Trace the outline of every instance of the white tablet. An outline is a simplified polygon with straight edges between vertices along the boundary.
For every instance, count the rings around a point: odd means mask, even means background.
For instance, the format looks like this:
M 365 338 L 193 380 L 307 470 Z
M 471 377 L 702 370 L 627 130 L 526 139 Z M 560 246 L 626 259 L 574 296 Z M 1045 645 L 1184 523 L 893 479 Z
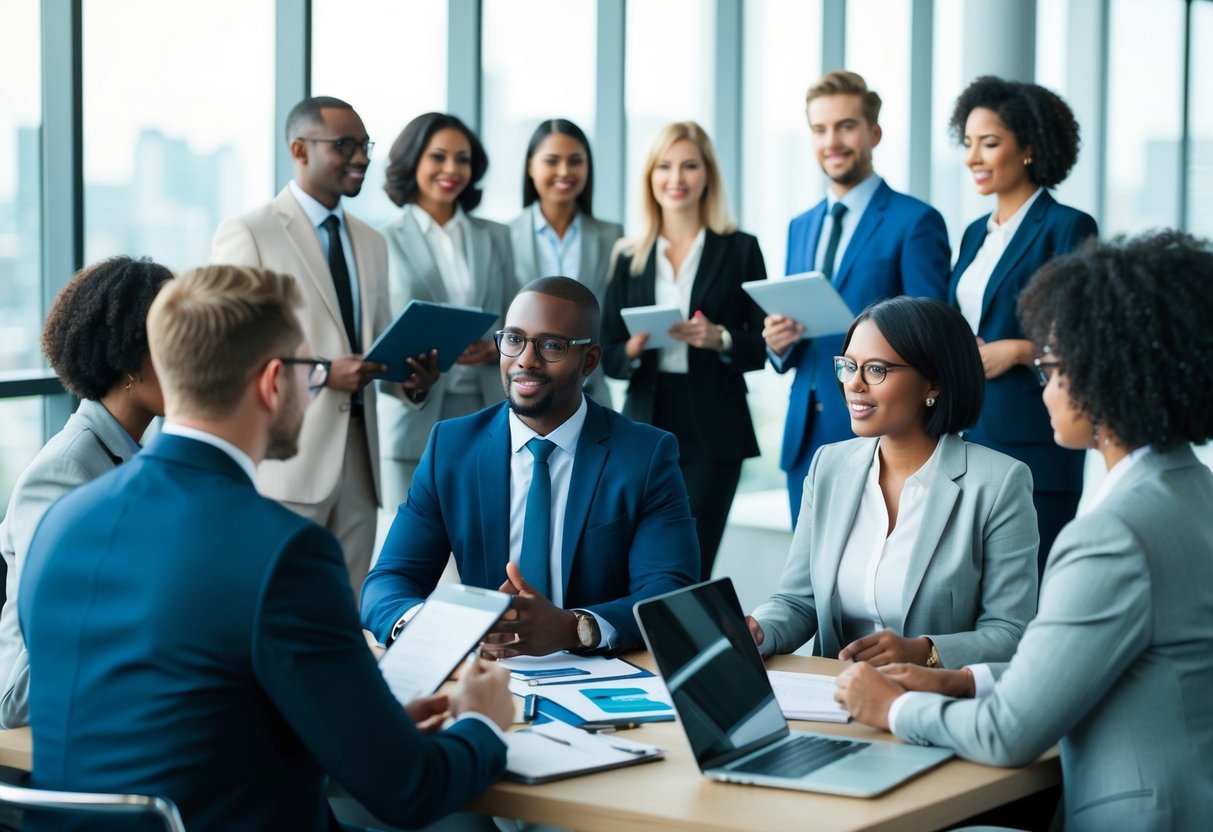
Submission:
M 653 305 L 649 306 L 623 308 L 620 312 L 630 335 L 634 336 L 645 331 L 649 334 L 649 339 L 646 343 L 645 350 L 671 346 L 679 342 L 668 334 L 669 327 L 683 320 L 682 311 L 676 306 Z
M 782 315 L 800 322 L 805 328 L 802 339 L 846 333 L 855 315 L 830 282 L 819 272 L 811 272 L 782 279 L 744 282 L 741 286 L 766 313 Z

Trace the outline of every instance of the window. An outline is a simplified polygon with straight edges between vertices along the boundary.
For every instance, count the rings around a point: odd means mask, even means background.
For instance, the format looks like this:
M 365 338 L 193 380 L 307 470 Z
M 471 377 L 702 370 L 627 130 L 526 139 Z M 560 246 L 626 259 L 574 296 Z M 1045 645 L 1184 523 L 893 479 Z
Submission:
M 963 151 L 950 133 L 949 123 L 957 98 L 972 79 L 964 77 L 963 62 L 964 0 L 935 0 L 933 31 L 931 177 L 931 203 L 943 216 L 948 229 L 953 255 L 957 251 L 963 232 L 969 223 L 990 209 L 990 204 L 977 194 L 964 162 Z
M 400 211 L 383 193 L 384 174 L 391 145 L 408 121 L 423 113 L 447 109 L 448 2 L 439 0 L 314 0 L 312 7 L 312 92 L 316 95 L 331 95 L 349 102 L 360 114 L 370 137 L 376 144 L 361 194 L 347 203 L 352 213 L 377 228 L 395 219 Z M 280 141 L 282 125 L 276 125 L 274 135 Z
M 846 12 L 846 68 L 862 75 L 870 88 L 880 95 L 883 101 L 880 118 L 884 136 L 874 155 L 875 169 L 894 190 L 909 191 L 910 111 L 909 69 L 911 20 L 909 0 L 848 0 Z
M 1191 7 L 1191 39 L 1189 151 L 1187 175 L 1187 230 L 1194 234 L 1213 238 L 1213 111 L 1206 104 L 1213 99 L 1213 2 L 1196 2 Z
M 489 149 L 490 165 L 484 181 L 485 195 L 477 213 L 501 222 L 512 220 L 521 210 L 521 185 L 527 142 L 538 123 L 549 118 L 564 117 L 578 124 L 593 144 L 596 90 L 596 0 L 484 0 L 482 26 L 482 140 Z

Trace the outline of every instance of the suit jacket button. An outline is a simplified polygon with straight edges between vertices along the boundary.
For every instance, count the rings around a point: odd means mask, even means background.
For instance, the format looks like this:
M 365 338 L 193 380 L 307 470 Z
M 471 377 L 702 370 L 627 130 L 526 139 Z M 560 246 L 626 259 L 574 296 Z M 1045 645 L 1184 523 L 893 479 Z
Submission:
M 823 412 L 824 407 L 822 402 L 816 402 L 814 405 L 814 410 L 817 412 Z

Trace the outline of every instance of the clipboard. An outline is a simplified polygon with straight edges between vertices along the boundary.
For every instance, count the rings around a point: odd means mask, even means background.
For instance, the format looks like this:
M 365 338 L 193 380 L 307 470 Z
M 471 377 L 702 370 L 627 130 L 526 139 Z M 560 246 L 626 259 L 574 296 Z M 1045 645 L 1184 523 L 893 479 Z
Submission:
M 820 271 L 788 276 L 780 280 L 762 280 L 745 282 L 741 286 L 765 312 L 794 319 L 805 327 L 801 340 L 822 336 L 844 334 L 856 315 L 841 297 L 832 284 Z
M 559 722 L 553 722 L 506 734 L 507 752 L 506 780 L 531 785 L 546 783 L 569 778 L 658 760 L 664 756 L 664 749 L 611 735 L 592 734 Z
M 413 372 L 404 361 L 435 348 L 438 352 L 439 370 L 444 373 L 449 371 L 459 356 L 467 346 L 483 336 L 496 320 L 498 315 L 475 308 L 411 300 L 396 318 L 378 337 L 364 356 L 365 361 L 387 364 L 389 369 L 376 377 L 385 381 L 400 382 L 406 381 Z

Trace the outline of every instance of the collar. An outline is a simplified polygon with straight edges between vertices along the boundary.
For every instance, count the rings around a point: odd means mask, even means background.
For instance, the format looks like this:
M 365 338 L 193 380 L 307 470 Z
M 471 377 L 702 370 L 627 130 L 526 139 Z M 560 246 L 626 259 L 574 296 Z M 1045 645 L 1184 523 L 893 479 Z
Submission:
M 411 203 L 404 209 L 411 214 L 419 226 L 423 234 L 429 234 L 432 229 L 436 227 L 448 233 L 456 227 L 466 226 L 467 216 L 460 205 L 456 203 L 455 212 L 451 219 L 445 224 L 439 224 L 430 214 L 415 203 Z
M 533 220 L 533 225 L 536 234 L 552 227 L 542 212 L 538 199 L 532 204 Z M 571 239 L 571 237 L 580 231 L 581 221 L 581 213 L 577 211 L 566 235 L 566 239 Z
M 688 253 L 688 257 L 695 252 L 702 251 L 706 238 L 706 227 L 702 227 L 697 234 Z M 664 235 L 660 235 L 657 239 L 656 245 L 658 255 L 662 257 L 669 246 L 670 242 Z
M 915 484 L 924 489 L 929 489 L 933 483 L 944 443 L 943 437 L 941 437 L 927 461 L 913 474 L 906 479 L 905 485 Z M 869 480 L 878 487 L 881 465 L 879 452 L 880 444 L 877 440 L 874 448 L 872 462 L 869 471 Z
M 575 456 L 575 451 L 586 420 L 588 409 L 586 398 L 583 394 L 580 406 L 571 417 L 544 438 L 554 443 L 571 456 Z M 524 448 L 527 442 L 540 435 L 527 425 L 507 405 L 511 442 L 511 452 L 516 453 Z
M 330 210 L 306 192 L 292 179 L 288 184 L 292 194 L 314 227 L 319 229 L 329 215 L 336 215 L 344 228 L 346 222 L 343 207 L 340 199 L 336 208 Z
M 1096 509 L 1107 498 L 1118 483 L 1146 456 L 1152 451 L 1152 445 L 1144 445 L 1131 452 L 1115 464 L 1107 473 L 1090 501 L 1078 514 L 1084 515 Z
M 198 441 L 216 448 L 224 452 L 236 462 L 246 474 L 251 482 L 255 482 L 256 466 L 251 457 L 241 449 L 230 442 L 215 435 L 195 428 L 179 424 L 166 420 L 161 430 L 162 434 L 178 436 Z
M 111 455 L 122 461 L 129 461 L 141 448 L 136 438 L 130 436 L 126 430 L 108 410 L 100 400 L 82 399 L 79 404 L 75 415 L 89 426 Z
M 871 201 L 876 192 L 883 183 L 883 179 L 878 175 L 873 173 L 841 197 L 837 197 L 832 190 L 827 189 L 827 214 L 836 202 L 841 202 L 848 208 L 848 214 L 855 216 L 860 216 Z
M 1004 223 L 1000 224 L 995 221 L 995 212 L 991 212 L 987 221 L 987 233 L 999 232 L 1008 237 L 1012 236 L 1022 223 L 1031 207 L 1045 190 L 1042 186 L 1038 188 L 1031 197 L 1021 206 L 1011 218 Z

